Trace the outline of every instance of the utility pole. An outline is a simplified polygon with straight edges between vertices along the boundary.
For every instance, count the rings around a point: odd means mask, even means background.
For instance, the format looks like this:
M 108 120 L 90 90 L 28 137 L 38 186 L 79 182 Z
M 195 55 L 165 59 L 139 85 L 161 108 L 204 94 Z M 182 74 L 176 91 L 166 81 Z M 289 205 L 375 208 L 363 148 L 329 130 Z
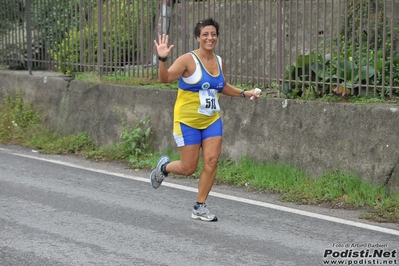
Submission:
M 161 5 L 159 11 L 160 9 L 158 16 L 158 21 L 157 30 L 158 36 L 164 34 L 168 34 L 168 30 L 170 23 L 172 10 L 173 0 L 161 0 Z M 154 46 L 153 53 L 153 65 L 157 65 L 158 61 L 158 57 L 157 52 L 155 47 Z

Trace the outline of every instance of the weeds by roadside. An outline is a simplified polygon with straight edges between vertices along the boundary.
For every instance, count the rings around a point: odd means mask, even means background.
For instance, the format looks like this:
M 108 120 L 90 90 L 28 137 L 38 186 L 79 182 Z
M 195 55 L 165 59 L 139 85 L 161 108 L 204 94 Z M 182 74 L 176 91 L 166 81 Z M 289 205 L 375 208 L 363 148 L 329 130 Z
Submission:
M 0 107 L 0 143 L 12 145 L 17 145 L 39 149 L 42 153 L 61 154 L 78 154 L 97 149 L 97 146 L 93 140 L 88 134 L 83 132 L 76 135 L 62 136 L 52 132 L 46 128 L 43 122 L 43 118 L 38 114 L 38 110 L 32 106 L 31 102 L 23 102 L 19 93 L 16 93 L 15 98 L 7 94 L 3 99 L 3 103 Z
M 237 162 L 226 160 L 221 161 L 219 167 L 217 180 L 221 183 L 232 184 L 238 187 L 244 187 L 249 190 L 271 193 L 278 193 L 280 196 L 280 200 L 301 204 L 317 205 L 326 206 L 330 208 L 353 209 L 365 208 L 366 213 L 358 217 L 379 222 L 386 222 L 399 223 L 399 192 L 391 193 L 388 194 L 384 186 L 374 186 L 359 179 L 358 177 L 336 171 L 330 171 L 319 177 L 314 179 L 309 177 L 306 173 L 292 166 L 280 163 L 276 164 L 272 163 L 255 163 L 250 157 L 244 157 Z
M 329 172 L 316 179 L 312 179 L 299 169 L 285 164 L 257 163 L 247 156 L 238 161 L 234 161 L 227 159 L 220 160 L 218 171 L 217 182 L 256 191 L 280 194 L 281 200 L 293 202 L 297 204 L 317 204 L 334 208 L 369 208 L 360 218 L 381 222 L 399 223 L 399 192 L 388 194 L 383 186 L 373 186 L 360 180 L 359 178 L 336 171 Z M 149 121 L 139 121 L 133 129 L 123 123 L 124 129 L 120 136 L 122 141 L 106 147 L 98 147 L 94 140 L 85 132 L 76 135 L 62 136 L 46 129 L 42 118 L 34 107 L 28 102 L 24 102 L 18 93 L 13 97 L 6 95 L 0 105 L 0 143 L 28 147 L 38 149 L 41 153 L 54 154 L 74 154 L 98 161 L 108 161 L 117 160 L 129 163 L 132 168 L 150 168 L 154 166 L 160 154 L 153 151 L 149 140 L 152 131 L 148 124 Z M 170 151 L 165 151 L 173 160 L 178 159 L 179 155 Z M 198 178 L 202 167 L 201 161 L 197 172 L 189 178 Z
M 137 168 L 146 168 L 155 164 L 151 159 L 153 156 L 151 152 L 151 144 L 149 140 L 152 130 L 148 125 L 149 121 L 138 121 L 135 128 L 131 128 L 124 123 L 123 121 L 124 129 L 120 136 L 122 141 L 109 146 L 101 147 L 95 150 L 90 151 L 85 154 L 86 158 L 97 160 L 115 160 L 124 161 Z

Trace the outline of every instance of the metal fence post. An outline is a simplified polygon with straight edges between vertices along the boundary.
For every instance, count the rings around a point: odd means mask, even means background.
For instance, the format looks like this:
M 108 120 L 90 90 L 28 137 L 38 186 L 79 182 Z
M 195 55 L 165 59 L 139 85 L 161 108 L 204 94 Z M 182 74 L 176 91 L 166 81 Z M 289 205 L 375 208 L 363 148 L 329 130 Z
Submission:
M 30 0 L 26 0 L 26 24 L 27 52 L 27 63 L 30 76 L 31 74 L 32 76 L 32 40 L 31 21 L 31 17 L 30 4 L 31 4 Z
M 181 19 L 181 26 L 182 45 L 181 45 L 183 53 L 188 51 L 189 49 L 189 41 L 187 37 L 189 36 L 188 32 L 188 28 L 187 26 L 188 22 L 187 17 L 188 9 L 188 5 L 187 0 L 183 0 L 181 1 L 182 7 L 181 12 L 182 10 Z
M 103 0 L 98 0 L 98 46 L 98 54 L 97 61 L 98 73 L 100 77 L 103 75 L 103 64 L 104 66 L 103 57 L 103 48 L 104 50 L 103 44 L 104 46 L 103 39 Z
M 170 22 L 172 10 L 173 0 L 161 0 L 160 5 L 160 10 L 158 16 L 157 34 L 156 38 L 160 35 L 164 34 L 168 34 L 168 30 Z M 156 48 L 154 46 L 153 53 L 153 65 L 156 65 L 158 61 Z
M 280 97 L 281 87 L 284 83 L 282 74 L 283 72 L 282 70 L 284 66 L 284 51 L 285 49 L 283 41 L 283 31 L 284 25 L 283 12 L 284 4 L 281 2 L 284 0 L 281 0 L 277 2 L 277 25 L 276 29 L 277 33 L 276 62 L 276 69 L 277 83 L 279 84 L 278 97 Z

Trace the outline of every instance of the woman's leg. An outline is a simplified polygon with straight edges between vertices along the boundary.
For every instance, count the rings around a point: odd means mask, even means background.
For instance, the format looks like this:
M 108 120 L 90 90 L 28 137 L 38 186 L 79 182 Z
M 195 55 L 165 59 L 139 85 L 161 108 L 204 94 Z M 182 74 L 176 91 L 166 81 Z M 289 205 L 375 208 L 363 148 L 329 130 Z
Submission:
M 216 176 L 218 160 L 221 152 L 222 142 L 222 137 L 214 137 L 203 140 L 202 145 L 202 153 L 204 166 L 201 173 L 200 178 L 198 185 L 198 189 L 197 202 L 205 202 L 212 187 Z M 172 161 L 166 165 L 166 172 L 181 175 L 188 176 L 192 174 L 196 171 L 199 159 L 200 145 L 191 145 L 179 148 L 181 160 L 177 161 Z
M 200 144 L 195 144 L 197 145 L 191 145 L 180 147 L 179 148 L 180 156 L 180 160 L 171 162 L 166 165 L 166 172 L 185 176 L 188 176 L 192 174 L 196 171 L 198 163 L 200 150 Z
M 215 177 L 216 177 L 218 160 L 221 153 L 222 143 L 222 137 L 218 136 L 219 137 L 213 137 L 205 139 L 202 143 L 202 153 L 204 166 L 200 176 L 200 179 L 198 185 L 198 189 L 197 202 L 205 202 L 209 194 L 214 183 Z

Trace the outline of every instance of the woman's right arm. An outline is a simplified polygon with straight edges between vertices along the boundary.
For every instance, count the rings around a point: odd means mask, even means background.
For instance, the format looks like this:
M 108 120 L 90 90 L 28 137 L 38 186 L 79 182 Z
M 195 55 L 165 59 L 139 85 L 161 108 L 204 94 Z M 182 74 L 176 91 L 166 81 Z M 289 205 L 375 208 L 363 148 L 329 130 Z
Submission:
M 168 68 L 167 60 L 163 61 L 159 60 L 159 80 L 163 83 L 170 83 L 176 80 L 181 76 L 182 76 L 187 69 L 186 64 L 186 59 L 187 55 L 185 54 L 176 59 L 174 63 Z M 157 51 L 159 57 L 166 58 L 170 55 L 172 49 L 173 49 L 174 45 L 171 45 L 168 47 L 169 36 L 164 34 L 158 36 L 158 43 L 155 39 L 154 41 Z
M 187 69 L 187 56 L 192 57 L 188 54 L 184 54 L 175 60 L 173 64 L 168 68 L 168 64 L 167 61 L 163 62 L 159 60 L 159 78 L 160 82 L 165 83 L 170 83 L 176 80 L 181 76 L 184 74 Z

